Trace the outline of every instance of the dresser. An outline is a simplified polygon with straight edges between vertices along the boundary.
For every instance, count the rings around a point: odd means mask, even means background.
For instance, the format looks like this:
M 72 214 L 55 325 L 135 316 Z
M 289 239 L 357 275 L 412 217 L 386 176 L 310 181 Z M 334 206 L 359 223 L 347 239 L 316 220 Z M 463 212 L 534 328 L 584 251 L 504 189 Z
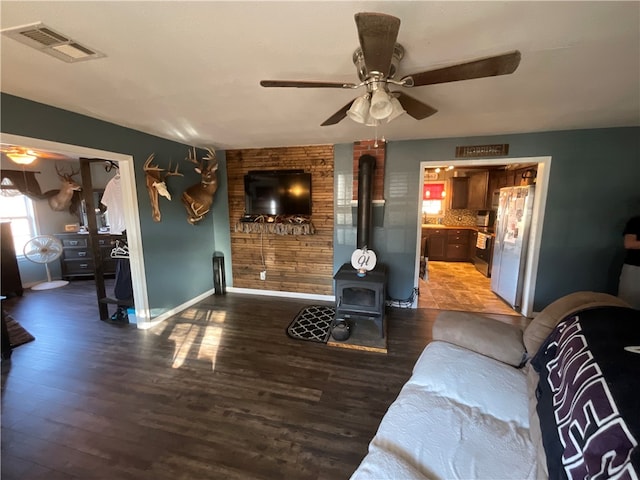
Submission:
M 63 252 L 60 258 L 62 278 L 67 279 L 75 277 L 82 277 L 93 276 L 94 272 L 94 262 L 89 242 L 89 235 L 77 233 L 61 233 L 55 235 L 61 242 L 63 246 Z M 102 259 L 103 270 L 105 275 L 114 275 L 116 268 L 116 261 L 110 256 L 112 249 L 116 246 L 116 242 L 124 240 L 124 235 L 99 234 L 98 237 L 98 242 Z

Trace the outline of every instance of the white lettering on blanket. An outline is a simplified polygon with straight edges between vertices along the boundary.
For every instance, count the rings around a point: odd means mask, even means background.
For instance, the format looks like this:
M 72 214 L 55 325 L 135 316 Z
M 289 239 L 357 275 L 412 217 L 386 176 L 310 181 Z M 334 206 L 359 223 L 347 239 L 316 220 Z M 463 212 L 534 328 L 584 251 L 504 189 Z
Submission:
M 579 321 L 579 316 L 566 323 L 555 345 L 558 349 L 554 358 L 546 365 L 549 372 L 548 381 L 553 393 L 553 403 L 559 438 L 564 448 L 563 463 L 568 478 L 634 478 L 633 469 L 629 461 L 630 452 L 637 444 L 619 413 L 603 375 L 600 367 L 595 360 L 584 336 Z

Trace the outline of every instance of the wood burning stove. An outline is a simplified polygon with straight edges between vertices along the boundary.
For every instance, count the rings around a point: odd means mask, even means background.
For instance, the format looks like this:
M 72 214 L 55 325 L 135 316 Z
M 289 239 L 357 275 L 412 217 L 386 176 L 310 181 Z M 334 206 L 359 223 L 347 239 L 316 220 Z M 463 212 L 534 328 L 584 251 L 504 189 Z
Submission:
M 374 269 L 362 276 L 349 264 L 344 264 L 334 276 L 335 284 L 336 310 L 336 318 L 350 318 L 367 319 L 376 323 L 380 333 L 380 337 L 384 339 L 384 318 L 386 295 L 386 278 L 387 274 L 385 265 L 379 265 Z
M 375 168 L 376 158 L 366 153 L 359 158 L 358 187 L 357 249 L 353 254 L 366 256 L 366 260 L 363 264 L 352 258 L 352 264 L 343 264 L 334 276 L 335 283 L 336 315 L 334 323 L 334 332 L 337 328 L 341 340 L 346 340 L 351 332 L 358 342 L 370 343 L 372 347 L 386 349 L 384 317 L 386 301 L 386 287 L 387 271 L 385 265 L 376 265 L 375 254 L 371 258 L 366 252 L 371 248 L 372 232 L 372 214 L 373 172 Z M 360 267 L 359 271 L 354 267 Z

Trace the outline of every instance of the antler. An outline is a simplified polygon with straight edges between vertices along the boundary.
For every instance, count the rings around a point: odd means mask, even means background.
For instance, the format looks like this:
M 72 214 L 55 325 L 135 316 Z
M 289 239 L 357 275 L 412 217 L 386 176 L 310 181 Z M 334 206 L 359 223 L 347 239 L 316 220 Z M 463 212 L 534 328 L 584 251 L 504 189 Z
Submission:
M 191 147 L 188 151 L 188 155 L 186 160 L 197 165 L 196 170 L 197 173 L 201 173 L 204 169 L 205 163 L 214 162 L 217 164 L 217 160 L 215 150 L 209 147 L 205 147 L 208 153 L 200 160 L 197 159 L 196 147 Z
M 59 178 L 69 181 L 72 177 L 80 173 L 80 170 L 76 171 L 73 169 L 73 165 L 71 168 L 71 172 L 72 173 L 68 174 L 58 168 L 57 161 L 54 165 L 57 174 Z
M 163 178 L 167 176 L 183 176 L 183 174 L 179 172 L 179 164 L 176 165 L 175 171 L 171 171 L 171 161 L 169 164 L 169 168 L 165 169 L 151 163 L 154 158 L 155 153 L 152 153 L 145 162 L 143 166 L 143 170 L 152 176 L 152 172 L 158 172 L 157 174 L 158 178 L 163 171 L 164 173 Z
M 215 150 L 209 147 L 206 147 L 207 152 L 208 152 L 207 156 L 204 157 L 203 160 L 212 160 L 217 161 Z
M 152 165 L 151 163 L 153 160 L 155 155 L 156 154 L 152 153 L 145 162 L 143 166 L 143 168 L 145 172 L 150 171 L 160 171 L 165 170 L 156 165 Z
M 171 196 L 167 188 L 165 181 L 167 176 L 182 176 L 183 174 L 178 171 L 180 164 L 176 165 L 175 171 L 171 171 L 171 162 L 169 162 L 169 167 L 165 169 L 153 164 L 154 154 L 153 152 L 147 159 L 143 166 L 145 174 L 146 185 L 149 195 L 152 207 L 152 219 L 158 223 L 161 219 L 161 214 L 158 202 L 158 195 L 161 195 L 170 200 Z
M 176 164 L 176 166 L 175 171 L 171 171 L 171 163 L 170 161 L 166 174 L 165 172 L 165 177 L 168 176 L 183 176 L 183 174 L 179 172 L 178 173 L 179 168 L 179 164 Z
M 188 155 L 186 159 L 190 162 L 195 164 L 199 167 L 201 167 L 201 163 L 197 158 L 196 149 L 195 147 L 191 147 L 188 151 Z

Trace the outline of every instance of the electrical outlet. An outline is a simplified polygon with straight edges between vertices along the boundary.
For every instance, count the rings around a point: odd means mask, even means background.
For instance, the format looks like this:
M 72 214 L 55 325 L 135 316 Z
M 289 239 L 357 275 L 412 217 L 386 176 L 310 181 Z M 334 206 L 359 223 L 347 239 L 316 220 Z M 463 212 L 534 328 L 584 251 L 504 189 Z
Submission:
M 267 274 L 266 270 L 264 270 L 260 272 L 260 280 L 266 280 L 266 272 Z

